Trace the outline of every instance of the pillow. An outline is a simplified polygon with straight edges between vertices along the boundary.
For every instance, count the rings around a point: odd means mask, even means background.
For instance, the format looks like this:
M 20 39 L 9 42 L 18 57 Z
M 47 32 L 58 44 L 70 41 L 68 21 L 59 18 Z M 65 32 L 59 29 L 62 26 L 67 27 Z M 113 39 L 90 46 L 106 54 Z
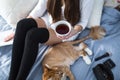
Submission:
M 28 17 L 29 12 L 34 8 L 38 1 L 39 0 L 1 0 L 0 3 L 0 13 L 3 18 L 7 21 L 7 23 L 14 27 L 15 27 L 17 22 L 21 19 L 26 17 L 27 15 Z
M 93 10 L 91 14 L 90 18 L 88 22 L 88 28 L 91 28 L 93 26 L 97 26 L 95 25 L 99 26 L 100 24 L 102 12 L 104 3 L 104 0 L 94 0 Z

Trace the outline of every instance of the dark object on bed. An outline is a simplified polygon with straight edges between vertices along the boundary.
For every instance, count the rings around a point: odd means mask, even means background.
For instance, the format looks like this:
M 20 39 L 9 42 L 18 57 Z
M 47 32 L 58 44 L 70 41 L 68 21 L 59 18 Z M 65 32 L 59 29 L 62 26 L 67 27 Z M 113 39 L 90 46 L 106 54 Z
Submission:
M 115 9 L 118 9 L 116 10 L 120 11 L 120 5 L 116 6 Z
M 114 66 L 115 68 L 115 66 L 114 62 L 110 59 L 106 60 L 103 64 L 99 64 L 94 67 L 93 70 L 93 71 L 95 75 L 97 80 L 114 80 L 114 76 L 111 70 Z
M 100 56 L 96 58 L 95 57 L 95 61 L 97 61 L 106 57 L 108 57 L 112 54 L 107 52 L 106 53 L 101 56 Z

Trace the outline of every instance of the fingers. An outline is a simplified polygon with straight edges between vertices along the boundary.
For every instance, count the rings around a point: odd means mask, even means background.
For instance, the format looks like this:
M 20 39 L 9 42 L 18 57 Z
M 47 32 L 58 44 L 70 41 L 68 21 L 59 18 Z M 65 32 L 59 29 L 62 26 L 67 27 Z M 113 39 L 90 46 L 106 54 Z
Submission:
M 71 29 L 71 31 L 68 35 L 64 36 L 58 36 L 57 34 L 57 37 L 63 40 L 68 39 L 72 37 L 76 34 L 77 34 L 77 31 L 73 29 L 72 31 Z
M 61 40 L 67 39 L 71 37 L 69 33 L 67 36 L 56 36 L 61 39 L 63 39 Z
M 4 40 L 4 42 L 10 41 L 10 40 L 14 38 L 14 33 L 11 33 L 11 34 L 7 36 Z

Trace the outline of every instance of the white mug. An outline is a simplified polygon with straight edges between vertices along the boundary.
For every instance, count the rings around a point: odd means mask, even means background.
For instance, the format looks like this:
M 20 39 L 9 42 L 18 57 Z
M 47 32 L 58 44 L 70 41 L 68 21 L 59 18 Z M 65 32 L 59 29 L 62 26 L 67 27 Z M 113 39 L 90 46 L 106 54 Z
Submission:
M 69 34 L 71 32 L 72 28 L 71 24 L 67 21 L 63 20 L 59 20 L 61 21 L 58 21 L 52 24 L 51 27 L 55 32 L 57 36 L 65 36 Z

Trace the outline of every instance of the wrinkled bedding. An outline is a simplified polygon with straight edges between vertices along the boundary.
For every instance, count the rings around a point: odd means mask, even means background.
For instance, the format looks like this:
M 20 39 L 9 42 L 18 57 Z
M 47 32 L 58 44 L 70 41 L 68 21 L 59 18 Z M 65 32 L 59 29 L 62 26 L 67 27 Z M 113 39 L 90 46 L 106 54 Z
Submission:
M 96 80 L 96 79 L 93 73 L 92 68 L 96 66 L 97 64 L 102 63 L 106 60 L 111 58 L 116 65 L 112 70 L 112 71 L 114 75 L 114 80 L 120 80 L 120 65 L 119 61 L 120 55 L 120 22 L 120 12 L 112 8 L 106 7 L 104 7 L 103 12 L 103 13 L 101 21 L 101 26 L 105 28 L 106 30 L 106 36 L 102 39 L 98 40 L 94 40 L 90 39 L 85 41 L 85 42 L 88 46 L 93 52 L 93 55 L 91 56 L 90 57 L 92 61 L 93 62 L 89 65 L 86 64 L 81 57 L 71 66 L 71 69 L 75 76 L 76 80 Z M 10 63 L 11 57 L 11 51 L 12 45 L 10 45 L 8 46 L 0 47 L 0 80 L 7 80 L 9 72 Z M 39 47 L 39 53 L 37 57 L 36 61 L 27 79 L 28 80 L 41 80 L 42 71 L 41 62 L 41 61 L 43 57 L 44 52 L 46 51 L 49 46 L 47 46 L 40 44 Z M 100 56 L 107 52 L 112 53 L 112 55 L 106 58 L 104 58 L 98 61 L 94 61 L 96 57 Z M 87 35 L 89 33 L 89 29 L 85 29 L 78 37 L 78 39 L 82 37 Z M 0 30 L 7 30 L 2 28 L 1 27 L 0 25 Z M 0 24 L 1 26 L 1 21 Z M 9 29 L 8 27 L 7 29 Z

